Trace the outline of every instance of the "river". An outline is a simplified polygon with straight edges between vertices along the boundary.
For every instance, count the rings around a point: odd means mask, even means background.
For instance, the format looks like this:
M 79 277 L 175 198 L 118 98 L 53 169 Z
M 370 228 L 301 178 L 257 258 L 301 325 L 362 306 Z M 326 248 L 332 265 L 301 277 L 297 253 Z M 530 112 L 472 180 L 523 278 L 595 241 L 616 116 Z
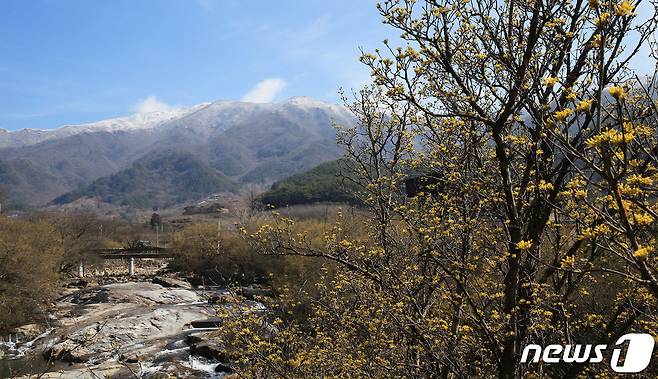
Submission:
M 165 286 L 149 281 L 129 281 L 69 290 L 57 301 L 55 310 L 51 316 L 51 327 L 37 335 L 27 336 L 18 343 L 0 342 L 0 350 L 5 354 L 0 360 L 0 377 L 34 377 L 43 374 L 42 378 L 71 378 L 136 377 L 140 378 L 161 377 L 165 374 L 189 378 L 223 378 L 227 373 L 226 366 L 231 362 L 220 362 L 212 352 L 222 348 L 212 344 L 212 333 L 215 328 L 195 328 L 191 325 L 206 325 L 195 321 L 211 319 L 216 316 L 220 307 L 236 307 L 259 313 L 265 309 L 260 303 L 242 300 L 212 304 L 207 299 L 219 296 L 232 297 L 231 293 L 222 289 L 195 289 L 185 283 L 174 281 L 172 286 Z M 192 350 L 206 352 L 198 355 L 189 353 L 192 343 L 204 343 L 204 349 Z

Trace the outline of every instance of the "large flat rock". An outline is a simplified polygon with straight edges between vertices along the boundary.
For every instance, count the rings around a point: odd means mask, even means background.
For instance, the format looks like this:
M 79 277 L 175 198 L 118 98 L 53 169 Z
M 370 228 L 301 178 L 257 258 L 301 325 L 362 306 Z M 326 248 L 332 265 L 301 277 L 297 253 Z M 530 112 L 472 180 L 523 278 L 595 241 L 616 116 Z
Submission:
M 46 350 L 43 355 L 56 361 L 58 371 L 46 374 L 44 378 L 133 377 L 131 370 L 139 377 L 158 378 L 168 375 L 175 377 L 196 378 L 218 377 L 231 371 L 228 355 L 222 346 L 214 341 L 208 330 L 216 328 L 222 321 L 216 318 L 216 307 L 223 307 L 230 314 L 247 311 L 254 312 L 262 311 L 263 304 L 248 300 L 242 300 L 238 303 L 209 304 L 203 297 L 209 294 L 184 288 L 163 286 L 154 282 L 136 282 L 116 283 L 84 288 L 66 294 L 56 303 L 54 331 L 50 332 L 38 351 Z M 26 325 L 26 332 L 31 331 Z M 193 328 L 199 326 L 206 328 Z
M 67 302 L 76 313 L 60 319 L 62 332 L 60 342 L 56 344 L 47 352 L 46 356 L 71 362 L 99 362 L 112 357 L 138 352 L 142 355 L 147 355 L 151 352 L 161 351 L 172 338 L 190 328 L 191 321 L 208 318 L 213 315 L 213 310 L 202 302 L 198 294 L 190 290 L 175 288 L 166 288 L 156 284 L 145 282 L 129 282 L 112 284 L 83 290 L 64 298 L 62 306 L 66 307 Z
M 197 293 L 188 289 L 176 288 L 166 288 L 157 284 L 146 282 L 129 282 L 127 283 L 120 283 L 108 284 L 100 287 L 86 288 L 64 297 L 61 301 L 84 305 L 117 303 L 128 303 L 145 305 L 166 304 L 180 304 L 200 302 L 201 298 Z
M 193 286 L 189 283 L 185 281 L 177 279 L 164 277 L 155 277 L 152 281 L 152 283 L 160 285 L 164 287 L 170 287 L 187 289 L 191 289 L 192 287 Z

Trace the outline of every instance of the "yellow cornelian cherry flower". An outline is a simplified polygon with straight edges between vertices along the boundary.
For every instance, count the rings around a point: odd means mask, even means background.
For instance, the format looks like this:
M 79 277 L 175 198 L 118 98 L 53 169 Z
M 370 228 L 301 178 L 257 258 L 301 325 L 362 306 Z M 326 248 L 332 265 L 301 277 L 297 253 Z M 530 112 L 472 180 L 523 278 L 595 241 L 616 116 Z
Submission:
M 608 89 L 608 93 L 609 92 L 611 96 L 620 101 L 624 100 L 626 96 L 626 93 L 624 89 L 620 86 L 613 86 L 609 88 Z
M 352 247 L 354 245 L 349 241 L 345 240 L 341 240 L 339 243 L 340 246 L 346 249 L 348 249 Z
M 555 85 L 558 81 L 559 80 L 555 77 L 548 77 L 543 79 L 543 84 L 548 87 L 551 87 Z
M 644 246 L 639 248 L 633 253 L 633 256 L 639 259 L 646 259 L 651 251 L 652 250 L 648 247 Z
M 560 263 L 561 268 L 566 268 L 573 267 L 575 264 L 575 257 L 572 255 L 571 255 L 563 258 Z
M 653 184 L 653 179 L 649 177 L 645 177 L 641 175 L 635 174 L 633 174 L 626 179 L 626 182 L 630 185 L 649 186 Z
M 637 225 L 648 225 L 652 223 L 653 223 L 654 219 L 651 215 L 645 213 L 641 213 L 639 214 L 635 214 L 634 217 L 634 223 Z
M 552 183 L 548 182 L 547 182 L 542 179 L 539 184 L 539 188 L 544 191 L 551 190 L 554 188 Z
M 600 47 L 602 42 L 602 39 L 601 34 L 596 34 L 593 38 L 591 45 L 594 47 Z
M 628 16 L 633 14 L 633 12 L 632 12 L 634 8 L 633 4 L 626 0 L 625 0 L 620 3 L 615 5 L 615 14 L 618 16 Z
M 610 13 L 606 12 L 604 14 L 603 12 L 595 22 L 596 25 L 598 26 L 606 23 L 609 17 L 610 17 Z
M 579 199 L 585 199 L 587 196 L 588 195 L 586 190 L 581 189 L 574 191 L 574 196 Z
M 448 9 L 442 6 L 441 7 L 433 8 L 432 10 L 432 14 L 437 17 L 441 16 L 442 14 L 447 12 Z
M 520 250 L 529 250 L 532 246 L 532 241 L 520 240 L 516 245 L 516 247 Z
M 633 132 L 629 130 L 622 133 L 614 129 L 608 129 L 590 138 L 586 141 L 586 145 L 591 148 L 599 146 L 604 143 L 609 143 L 613 145 L 618 145 L 623 143 L 627 143 L 633 140 L 635 136 Z
M 564 122 L 567 118 L 573 114 L 573 110 L 569 108 L 565 108 L 564 110 L 559 111 L 555 113 L 555 118 L 559 121 Z
M 589 100 L 584 100 L 578 103 L 576 107 L 576 111 L 579 112 L 584 112 L 589 111 L 593 102 L 593 99 L 587 99 Z

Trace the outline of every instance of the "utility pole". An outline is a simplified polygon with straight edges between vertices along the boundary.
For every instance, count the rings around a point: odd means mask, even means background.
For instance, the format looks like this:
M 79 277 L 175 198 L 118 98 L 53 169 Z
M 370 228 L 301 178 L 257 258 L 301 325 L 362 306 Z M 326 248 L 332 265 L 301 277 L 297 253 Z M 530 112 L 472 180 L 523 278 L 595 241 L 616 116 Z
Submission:
M 217 249 L 218 253 L 220 251 L 221 243 L 220 239 L 221 229 L 221 218 L 218 218 L 217 231 Z

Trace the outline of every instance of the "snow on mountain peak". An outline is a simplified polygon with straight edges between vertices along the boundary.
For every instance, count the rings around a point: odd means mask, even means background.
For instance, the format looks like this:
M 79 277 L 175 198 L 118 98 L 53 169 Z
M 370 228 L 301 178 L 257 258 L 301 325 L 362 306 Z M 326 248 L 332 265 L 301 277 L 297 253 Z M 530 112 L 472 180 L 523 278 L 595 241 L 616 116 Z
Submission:
M 207 111 L 195 119 L 197 123 L 199 122 L 216 125 L 226 125 L 239 123 L 243 119 L 248 118 L 251 113 L 267 109 L 284 113 L 292 111 L 291 115 L 300 115 L 300 111 L 304 113 L 314 113 L 319 109 L 327 111 L 340 118 L 347 120 L 353 117 L 344 106 L 330 103 L 303 96 L 297 96 L 281 102 L 269 103 L 256 103 L 237 101 L 216 101 L 212 103 L 203 103 L 189 107 L 180 107 L 143 113 L 138 113 L 128 116 L 104 120 L 96 122 L 72 125 L 67 125 L 54 129 L 39 130 L 35 129 L 27 129 L 5 132 L 0 131 L 0 148 L 28 146 L 49 140 L 64 138 L 79 134 L 101 132 L 126 132 L 154 130 L 161 126 L 170 125 L 172 121 L 180 120 L 184 123 L 176 121 L 175 124 L 187 127 L 185 119 L 200 110 L 206 109 Z
M 189 107 L 178 107 L 163 111 L 158 111 L 146 113 L 139 113 L 124 117 L 109 119 L 91 123 L 72 125 L 67 125 L 53 129 L 22 129 L 5 133 L 1 133 L 0 148 L 27 146 L 32 145 L 49 140 L 62 138 L 83 133 L 104 132 L 131 131 L 153 129 L 169 121 L 183 117 L 209 105 L 209 103 L 204 103 Z
M 126 131 L 146 129 L 150 129 L 169 121 L 178 118 L 202 108 L 208 105 L 208 103 L 204 103 L 189 107 L 180 107 L 167 110 L 144 113 L 137 113 L 130 116 L 104 120 L 92 123 L 73 125 L 69 125 L 53 130 L 53 132 L 71 132 L 74 134 L 87 132 L 104 131 L 112 132 L 113 131 Z
M 320 101 L 310 97 L 304 96 L 295 96 L 297 97 L 292 97 L 288 99 L 285 103 L 286 103 L 302 107 L 324 107 L 334 105 L 326 102 Z

